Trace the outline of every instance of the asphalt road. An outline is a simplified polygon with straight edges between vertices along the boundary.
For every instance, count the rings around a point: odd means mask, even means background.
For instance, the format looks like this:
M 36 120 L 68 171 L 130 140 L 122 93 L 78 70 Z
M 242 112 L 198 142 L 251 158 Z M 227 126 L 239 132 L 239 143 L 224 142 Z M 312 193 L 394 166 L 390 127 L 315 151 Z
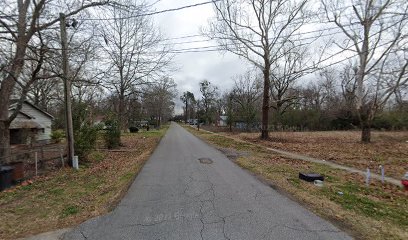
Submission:
M 330 223 L 324 220 L 262 183 L 227 159 L 223 154 L 194 136 L 178 125 L 173 123 L 165 136 L 130 188 L 127 194 L 114 211 L 106 215 L 89 220 L 80 225 L 64 235 L 64 239 L 148 239 L 155 240 L 172 239 L 191 240 L 214 239 L 243 239 L 247 240 L 264 239 L 352 239 L 348 235 L 338 229 Z M 199 158 L 210 158 L 213 162 L 206 160 L 201 163 Z

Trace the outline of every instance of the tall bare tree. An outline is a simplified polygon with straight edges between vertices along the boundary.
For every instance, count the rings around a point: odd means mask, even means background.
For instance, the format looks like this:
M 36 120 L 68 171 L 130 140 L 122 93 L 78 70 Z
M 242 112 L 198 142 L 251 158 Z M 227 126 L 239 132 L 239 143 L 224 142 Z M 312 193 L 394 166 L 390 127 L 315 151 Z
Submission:
M 240 119 L 244 121 L 246 125 L 246 129 L 249 130 L 251 126 L 255 121 L 257 117 L 259 111 L 258 104 L 259 106 L 259 101 L 262 95 L 262 81 L 258 77 L 258 76 L 251 71 L 248 72 L 236 77 L 234 86 L 230 95 L 233 104 L 237 105 L 235 114 L 235 118 L 239 117 Z
M 264 0 L 225 0 L 223 1 L 214 1 L 214 6 L 216 13 L 216 19 L 210 22 L 210 29 L 205 33 L 209 36 L 216 39 L 222 47 L 223 50 L 231 52 L 247 60 L 261 70 L 263 74 L 263 88 L 262 117 L 261 138 L 265 139 L 269 137 L 268 128 L 269 121 L 270 95 L 271 65 L 285 54 L 282 50 L 286 43 L 292 40 L 294 35 L 308 19 L 308 15 L 305 10 L 307 0 L 278 0 L 274 1 Z
M 102 14 L 102 17 L 110 19 L 106 24 L 100 27 L 99 31 L 103 37 L 102 44 L 108 67 L 105 86 L 116 94 L 118 98 L 118 102 L 115 111 L 117 113 L 121 129 L 125 129 L 127 124 L 126 118 L 125 105 L 127 98 L 136 92 L 145 84 L 150 83 L 159 78 L 169 65 L 171 58 L 166 45 L 160 44 L 162 41 L 162 37 L 160 33 L 154 25 L 151 18 L 142 14 L 149 10 L 149 6 L 143 1 L 122 0 L 118 2 L 124 7 L 114 7 Z
M 79 13 L 88 8 L 107 4 L 110 0 L 92 1 L 81 1 L 77 0 L 69 1 L 57 8 L 47 0 L 39 0 L 35 1 L 27 0 L 21 0 L 13 1 L 3 0 L 1 3 L 2 9 L 0 12 L 0 37 L 1 41 L 13 46 L 1 68 L 0 105 L 0 143 L 2 147 L 0 149 L 0 158 L 4 159 L 10 155 L 9 146 L 9 126 L 16 114 L 12 114 L 9 118 L 9 112 L 8 110 L 12 94 L 15 89 L 16 85 L 22 85 L 22 89 L 18 106 L 15 111 L 18 112 L 21 108 L 22 101 L 26 96 L 27 90 L 33 81 L 22 83 L 20 77 L 25 65 L 27 58 L 27 51 L 33 46 L 40 46 L 38 39 L 38 34 L 42 31 L 51 27 L 58 23 L 59 19 L 56 10 L 64 12 L 69 17 Z
M 298 96 L 293 88 L 297 81 L 310 71 L 306 63 L 311 60 L 311 58 L 307 47 L 303 46 L 296 46 L 291 42 L 289 42 L 281 49 L 282 53 L 282 57 L 272 63 L 271 76 L 271 102 L 270 107 L 274 109 L 276 114 L 275 118 L 280 125 L 282 116 L 289 107 L 296 103 Z
M 68 44 L 69 48 L 68 55 L 69 68 L 68 77 L 72 83 L 72 97 L 78 102 L 89 101 L 100 92 L 99 80 L 102 70 L 97 65 L 99 59 L 97 55 L 98 43 L 95 39 L 94 22 L 78 22 L 81 20 L 70 19 L 69 23 L 75 22 L 75 27 L 70 27 L 67 32 L 68 38 Z M 45 110 L 49 109 L 51 104 L 55 104 L 64 100 L 61 95 L 63 84 L 60 79 L 62 75 L 62 58 L 60 48 L 61 39 L 59 35 L 52 30 L 47 30 L 42 33 L 46 39 L 48 51 L 47 57 L 41 70 L 42 79 L 39 79 L 33 83 L 28 94 L 28 98 L 36 105 Z
M 337 41 L 337 45 L 344 50 L 350 51 L 356 55 L 354 78 L 356 88 L 354 92 L 355 98 L 354 108 L 359 119 L 362 132 L 361 138 L 362 142 L 370 142 L 371 138 L 371 124 L 378 110 L 381 109 L 392 95 L 395 89 L 408 81 L 407 75 L 408 59 L 406 56 L 406 46 L 408 34 L 408 2 L 404 0 L 387 0 L 383 1 L 369 0 L 353 0 L 345 2 L 322 0 L 322 5 L 326 13 L 327 20 L 332 23 L 340 29 L 345 37 L 345 41 L 341 40 Z
M 195 103 L 195 99 L 194 94 L 188 91 L 187 91 L 183 93 L 183 94 L 180 98 L 180 99 L 185 105 L 185 123 L 187 124 L 188 119 L 189 115 L 189 111 Z
M 168 77 L 164 77 L 144 90 L 144 102 L 150 116 L 155 118 L 157 126 L 160 127 L 162 123 L 162 121 L 167 119 L 171 117 L 173 113 L 175 104 L 174 99 L 177 95 L 176 84 L 173 79 Z
M 215 106 L 218 95 L 218 87 L 213 85 L 212 83 L 207 80 L 204 80 L 199 83 L 200 87 L 200 91 L 202 95 L 202 99 L 201 104 L 203 108 L 204 112 L 204 116 L 203 116 L 207 124 L 211 124 L 213 119 L 212 116 L 215 110 Z

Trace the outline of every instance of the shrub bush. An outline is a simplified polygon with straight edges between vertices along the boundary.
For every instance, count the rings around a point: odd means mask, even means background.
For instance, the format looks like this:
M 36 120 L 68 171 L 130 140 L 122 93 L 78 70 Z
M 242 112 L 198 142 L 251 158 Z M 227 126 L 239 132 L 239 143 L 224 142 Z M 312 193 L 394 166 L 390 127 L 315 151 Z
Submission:
M 136 127 L 132 126 L 133 127 L 129 127 L 130 134 L 131 133 L 136 133 L 140 130 Z
M 77 155 L 81 158 L 85 158 L 85 160 L 87 156 L 95 147 L 98 136 L 98 131 L 99 133 L 100 128 L 99 126 L 95 126 L 87 125 L 87 124 L 82 126 L 79 130 L 75 131 L 74 130 L 75 142 L 75 151 Z
M 74 101 L 72 106 L 73 112 L 73 119 L 74 137 L 75 143 L 74 141 L 75 154 L 79 156 L 82 159 L 87 159 L 87 155 L 95 148 L 99 130 L 101 130 L 101 125 L 94 125 L 89 117 L 90 111 L 86 103 L 76 102 Z
M 59 143 L 60 143 L 65 136 L 65 132 L 63 130 L 60 129 L 52 131 L 51 136 L 51 138 L 54 142 Z
M 104 135 L 106 147 L 110 149 L 117 148 L 121 145 L 120 138 L 121 133 L 119 127 L 118 121 L 115 117 L 111 117 L 105 121 L 105 125 L 106 127 L 105 131 L 105 135 Z

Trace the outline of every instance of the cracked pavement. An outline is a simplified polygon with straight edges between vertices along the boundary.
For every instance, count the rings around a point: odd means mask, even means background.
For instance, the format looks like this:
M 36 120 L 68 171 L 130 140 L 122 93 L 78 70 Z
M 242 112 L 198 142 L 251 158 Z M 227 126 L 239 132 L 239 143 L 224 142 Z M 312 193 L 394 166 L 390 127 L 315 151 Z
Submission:
M 234 164 L 223 154 L 194 136 L 178 125 L 172 122 L 171 127 L 137 177 L 126 195 L 115 209 L 109 214 L 88 220 L 64 235 L 63 239 L 125 239 L 150 239 L 154 240 L 175 239 L 187 240 L 230 239 L 352 239 L 347 234 L 309 211 L 297 203 L 292 201 L 261 182 Z M 201 164 L 198 158 L 209 158 L 213 160 L 212 164 Z

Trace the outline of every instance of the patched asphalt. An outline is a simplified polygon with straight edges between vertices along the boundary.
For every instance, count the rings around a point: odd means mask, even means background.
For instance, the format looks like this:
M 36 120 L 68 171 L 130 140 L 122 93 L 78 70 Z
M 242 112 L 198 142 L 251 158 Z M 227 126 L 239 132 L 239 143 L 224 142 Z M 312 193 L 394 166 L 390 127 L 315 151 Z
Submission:
M 64 239 L 124 239 L 162 240 L 167 239 L 193 240 L 216 239 L 241 239 L 245 240 L 266 239 L 352 239 L 347 233 L 343 232 L 327 221 L 317 216 L 297 203 L 287 198 L 238 167 L 219 151 L 194 136 L 177 124 L 172 123 L 171 127 L 137 177 L 126 195 L 115 209 L 109 214 L 89 220 L 70 231 L 64 234 Z

